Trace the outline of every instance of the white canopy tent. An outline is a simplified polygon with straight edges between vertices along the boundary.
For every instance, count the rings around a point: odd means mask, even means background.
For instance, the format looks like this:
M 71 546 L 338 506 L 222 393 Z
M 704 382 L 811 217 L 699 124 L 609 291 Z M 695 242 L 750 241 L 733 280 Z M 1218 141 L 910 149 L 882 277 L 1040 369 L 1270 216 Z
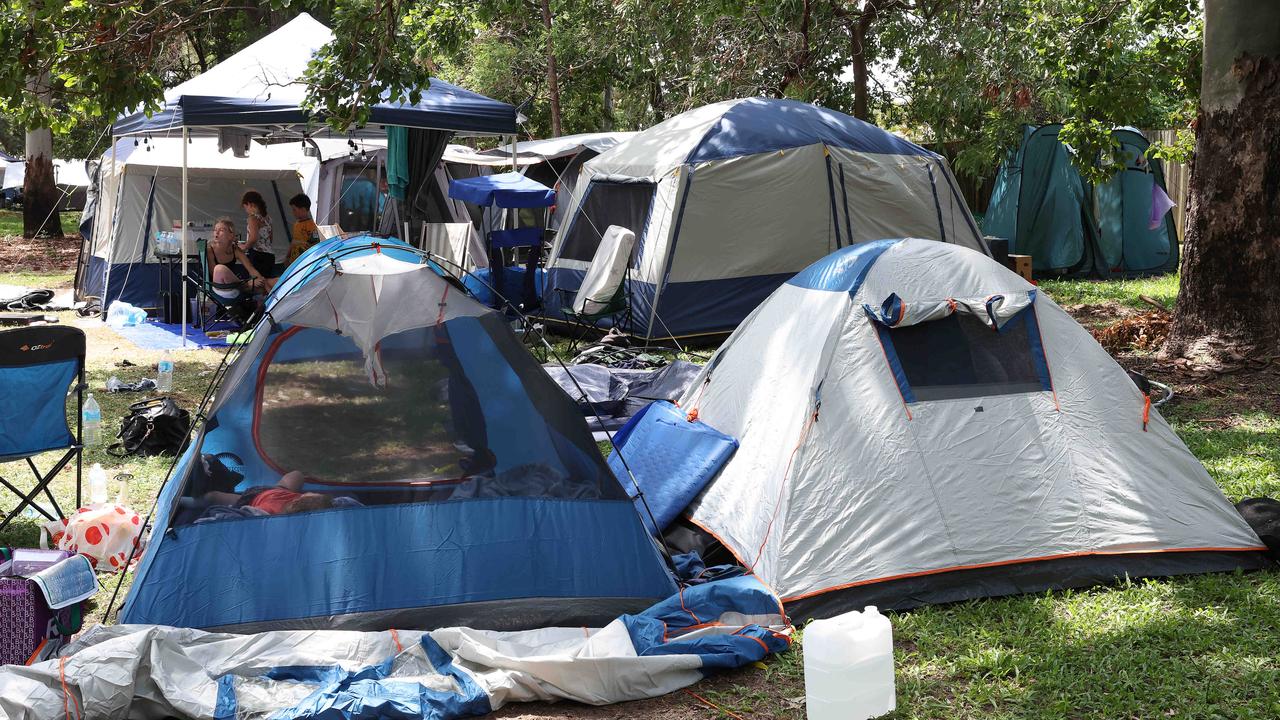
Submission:
M 511 164 L 513 159 L 520 172 L 557 190 L 557 203 L 548 220 L 548 227 L 554 231 L 562 227 L 568 211 L 580 197 L 582 187 L 578 182 L 582 167 L 585 163 L 634 137 L 637 132 L 598 132 L 570 135 L 546 139 L 521 141 L 513 145 L 509 143 L 490 150 L 477 151 L 465 146 L 451 145 L 447 148 L 443 160 L 447 163 L 472 166 L 477 174 L 488 172 L 493 168 Z
M 176 137 L 140 141 L 122 137 L 102 161 L 99 176 L 99 195 L 85 249 L 88 258 L 84 276 L 77 284 L 78 296 L 99 296 L 105 305 L 117 299 L 142 307 L 157 307 L 161 287 L 174 284 L 161 274 L 174 268 L 162 265 L 153 253 L 155 233 L 182 225 L 184 214 L 192 230 L 192 240 L 211 237 L 213 223 L 222 216 L 232 218 L 242 233 L 244 229 L 240 196 L 250 188 L 261 192 L 268 203 L 268 213 L 277 236 L 278 257 L 283 259 L 292 218 L 286 206 L 289 199 L 309 185 L 315 185 L 323 167 L 317 158 L 305 155 L 298 142 L 265 146 L 254 144 L 245 158 L 218 151 L 216 138 L 194 138 L 186 145 L 187 207 L 183 210 L 183 142 Z M 324 146 L 338 153 L 339 141 L 327 140 Z
M 589 150 L 596 154 L 602 153 L 635 135 L 635 132 L 601 132 L 577 134 L 539 140 L 529 140 L 517 142 L 514 147 L 508 143 L 493 149 L 479 151 L 462 145 L 449 145 L 442 160 L 449 162 L 496 167 L 511 165 L 513 152 L 516 166 L 521 168 L 555 159 L 575 156 Z
M 55 185 L 70 188 L 85 188 L 91 184 L 85 166 L 85 161 L 77 159 L 54 159 Z M 18 160 L 11 162 L 0 161 L 0 166 L 3 170 L 3 189 L 18 188 L 23 187 L 25 180 L 25 161 Z
M 325 134 L 324 119 L 304 107 L 307 89 L 302 79 L 313 56 L 335 38 L 329 28 L 303 12 L 289 22 L 206 72 L 165 92 L 162 109 L 154 113 L 137 112 L 120 118 L 113 126 L 112 165 L 117 161 L 116 136 L 180 136 L 182 141 L 181 204 L 180 226 L 189 227 L 189 141 L 193 135 L 216 135 L 220 149 L 243 154 L 255 137 L 304 139 Z M 382 137 L 388 124 L 422 130 L 481 135 L 514 135 L 518 116 L 514 107 L 432 78 L 416 104 L 385 98 L 371 107 L 368 125 L 345 132 L 345 137 Z M 182 282 L 183 340 L 186 344 L 187 286 Z M 191 254 L 191 237 L 183 237 L 183 256 Z M 109 165 L 108 174 L 116 172 Z

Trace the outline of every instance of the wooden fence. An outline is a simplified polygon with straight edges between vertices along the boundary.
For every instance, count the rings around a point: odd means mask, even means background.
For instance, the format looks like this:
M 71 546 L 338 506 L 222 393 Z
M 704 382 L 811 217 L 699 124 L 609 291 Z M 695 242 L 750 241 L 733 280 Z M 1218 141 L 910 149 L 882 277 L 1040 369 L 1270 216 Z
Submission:
M 1179 242 L 1185 238 L 1185 221 L 1187 214 L 1189 198 L 1190 165 L 1183 163 L 1177 163 L 1165 161 L 1164 166 L 1166 189 L 1169 196 L 1176 205 L 1172 210 Z M 1174 144 L 1177 139 L 1177 130 L 1142 130 L 1151 142 L 1159 141 L 1168 144 Z

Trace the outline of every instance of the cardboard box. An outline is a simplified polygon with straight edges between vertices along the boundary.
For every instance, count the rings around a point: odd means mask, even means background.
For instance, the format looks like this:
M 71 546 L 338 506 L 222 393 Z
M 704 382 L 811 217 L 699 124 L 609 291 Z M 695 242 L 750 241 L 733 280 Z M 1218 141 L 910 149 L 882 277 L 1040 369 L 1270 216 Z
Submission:
M 1018 274 L 1027 281 L 1032 281 L 1032 257 L 1029 255 L 1023 255 L 1009 254 L 1009 268 Z

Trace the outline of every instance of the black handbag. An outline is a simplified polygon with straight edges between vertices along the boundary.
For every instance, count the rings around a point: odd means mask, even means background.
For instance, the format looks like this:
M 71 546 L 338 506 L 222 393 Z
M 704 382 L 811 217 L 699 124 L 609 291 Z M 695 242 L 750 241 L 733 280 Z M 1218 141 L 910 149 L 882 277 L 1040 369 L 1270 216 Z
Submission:
M 191 426 L 190 413 L 179 406 L 172 398 L 162 397 L 138 402 L 130 405 L 128 414 L 122 420 L 117 442 L 106 448 L 109 453 L 118 457 L 133 455 L 153 456 L 163 454 L 175 454 L 184 448 Z

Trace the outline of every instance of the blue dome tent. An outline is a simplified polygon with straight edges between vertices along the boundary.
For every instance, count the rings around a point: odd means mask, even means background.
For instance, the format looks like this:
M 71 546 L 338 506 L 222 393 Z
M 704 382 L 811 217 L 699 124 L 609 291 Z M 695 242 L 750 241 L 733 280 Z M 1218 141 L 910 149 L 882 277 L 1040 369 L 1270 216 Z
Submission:
M 381 629 L 464 625 L 501 629 L 597 623 L 644 608 L 676 588 L 627 495 L 602 458 L 574 404 L 522 348 L 501 316 L 474 301 L 415 249 L 399 241 L 362 237 L 324 241 L 298 258 L 268 300 L 267 314 L 226 374 L 199 429 L 160 494 L 152 536 L 119 621 L 250 632 L 287 628 Z M 297 470 L 307 478 L 303 490 L 339 498 L 331 508 L 299 513 L 249 516 L 244 508 L 202 504 L 208 490 L 239 493 L 274 485 L 285 472 Z

